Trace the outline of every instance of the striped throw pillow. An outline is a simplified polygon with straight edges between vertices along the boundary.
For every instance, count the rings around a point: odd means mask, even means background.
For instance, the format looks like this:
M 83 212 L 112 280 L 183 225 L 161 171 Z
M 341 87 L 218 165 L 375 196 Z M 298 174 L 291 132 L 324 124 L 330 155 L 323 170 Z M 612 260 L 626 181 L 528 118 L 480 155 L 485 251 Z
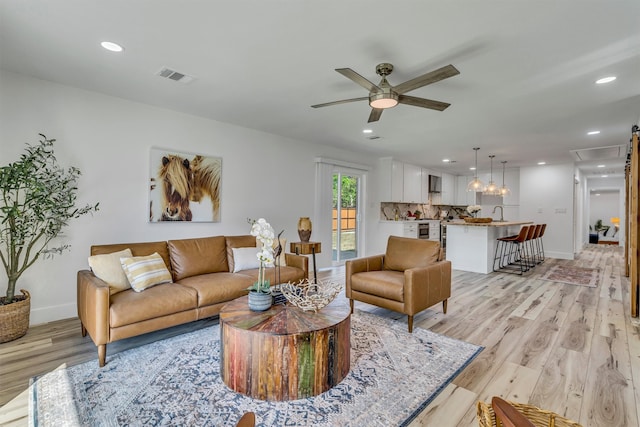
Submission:
M 162 258 L 157 252 L 148 256 L 128 257 L 120 258 L 120 262 L 133 290 L 137 292 L 141 292 L 146 289 L 159 284 L 172 282 L 172 278 Z

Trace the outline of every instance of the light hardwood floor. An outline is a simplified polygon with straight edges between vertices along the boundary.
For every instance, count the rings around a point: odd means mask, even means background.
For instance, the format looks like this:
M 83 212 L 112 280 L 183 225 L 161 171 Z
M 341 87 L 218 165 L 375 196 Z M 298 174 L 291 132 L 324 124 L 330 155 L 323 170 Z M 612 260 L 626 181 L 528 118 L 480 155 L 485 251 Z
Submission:
M 630 317 L 629 282 L 624 276 L 622 248 L 608 245 L 590 245 L 573 261 L 549 259 L 523 276 L 499 273 L 487 275 L 454 271 L 451 297 L 446 316 L 438 305 L 415 316 L 415 326 L 484 346 L 484 350 L 414 421 L 410 426 L 477 426 L 475 405 L 478 400 L 488 401 L 495 395 L 548 409 L 588 426 L 640 426 L 640 322 Z M 96 350 L 89 338 L 81 338 L 78 319 L 68 319 L 30 328 L 26 336 L 13 342 L 0 345 L 0 405 L 0 425 L 27 425 L 27 389 L 29 378 L 52 370 L 63 364 L 71 365 L 98 358 Z M 602 279 L 597 289 L 541 280 L 542 274 L 557 263 L 602 269 Z M 120 351 L 217 322 L 211 319 L 108 345 L 108 355 Z M 406 316 L 361 303 L 356 303 L 357 308 L 406 323 Z M 318 273 L 320 277 L 344 281 L 344 268 L 337 268 Z M 339 302 L 347 304 L 342 296 Z

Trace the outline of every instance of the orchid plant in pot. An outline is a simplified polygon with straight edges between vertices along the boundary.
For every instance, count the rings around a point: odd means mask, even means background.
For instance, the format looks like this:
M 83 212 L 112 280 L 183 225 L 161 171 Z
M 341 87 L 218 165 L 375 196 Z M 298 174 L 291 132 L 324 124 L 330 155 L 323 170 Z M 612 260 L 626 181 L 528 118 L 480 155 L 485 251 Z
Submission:
M 250 234 L 255 237 L 262 245 L 256 256 L 260 262 L 259 267 L 258 280 L 249 288 L 249 308 L 254 311 L 264 311 L 271 307 L 273 301 L 271 293 L 270 281 L 265 278 L 265 268 L 274 266 L 274 261 L 273 244 L 275 236 L 274 230 L 271 226 L 263 217 L 256 221 L 248 220 L 252 225 Z

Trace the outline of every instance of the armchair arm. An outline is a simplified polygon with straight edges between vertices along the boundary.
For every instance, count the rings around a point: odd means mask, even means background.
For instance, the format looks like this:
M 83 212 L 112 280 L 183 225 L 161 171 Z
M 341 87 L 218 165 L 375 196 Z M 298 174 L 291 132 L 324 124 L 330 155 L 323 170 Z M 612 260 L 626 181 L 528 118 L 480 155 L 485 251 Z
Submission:
M 109 320 L 110 298 L 109 288 L 108 284 L 98 278 L 90 270 L 80 270 L 77 274 L 77 309 L 79 318 L 83 326 L 87 331 L 96 345 L 103 345 L 109 343 Z
M 351 298 L 351 276 L 357 273 L 373 271 L 379 271 L 383 269 L 384 261 L 384 255 L 376 255 L 367 257 L 349 260 L 346 261 L 345 266 L 345 295 L 347 298 Z
M 405 308 L 408 314 L 413 315 L 439 302 L 447 300 L 451 294 L 451 261 L 440 261 L 424 268 L 417 268 L 405 270 L 404 290 L 405 298 Z
M 287 266 L 296 267 L 302 269 L 304 272 L 304 276 L 305 278 L 309 277 L 309 257 L 302 255 L 297 255 L 293 253 L 285 253 L 285 261 Z

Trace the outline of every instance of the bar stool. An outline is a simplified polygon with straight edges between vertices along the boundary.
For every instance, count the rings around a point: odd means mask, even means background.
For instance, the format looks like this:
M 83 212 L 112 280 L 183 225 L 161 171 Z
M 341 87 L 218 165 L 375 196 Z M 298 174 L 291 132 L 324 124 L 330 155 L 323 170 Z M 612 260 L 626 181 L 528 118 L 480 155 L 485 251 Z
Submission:
M 502 237 L 497 239 L 498 242 L 494 259 L 494 270 L 492 271 L 514 273 L 522 275 L 529 270 L 529 265 L 526 260 L 526 242 L 532 226 L 523 226 L 517 236 Z M 498 269 L 495 268 L 496 262 L 498 260 Z
M 539 248 L 540 258 L 540 263 L 544 262 L 545 258 L 544 248 L 542 238 L 546 229 L 546 222 L 545 224 L 541 224 L 541 229 L 537 239 L 537 244 Z

